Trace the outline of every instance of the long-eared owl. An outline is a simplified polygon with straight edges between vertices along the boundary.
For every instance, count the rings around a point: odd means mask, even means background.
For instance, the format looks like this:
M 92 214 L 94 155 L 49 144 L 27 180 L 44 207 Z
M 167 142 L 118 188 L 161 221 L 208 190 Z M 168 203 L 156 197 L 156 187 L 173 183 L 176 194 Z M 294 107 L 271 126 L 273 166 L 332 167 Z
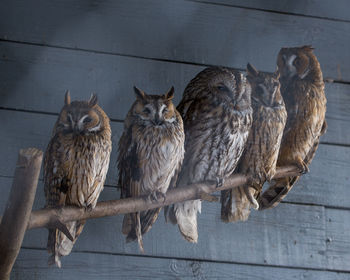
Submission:
M 251 96 L 251 100 L 253 111 L 253 123 L 248 138 L 246 146 L 237 168 L 237 173 L 244 174 L 249 178 L 247 186 L 241 186 L 225 192 L 231 195 L 227 197 L 226 202 L 222 208 L 222 219 L 226 222 L 231 222 L 240 220 L 244 221 L 248 219 L 251 208 L 258 209 L 259 205 L 256 202 L 265 181 L 270 181 L 276 172 L 276 165 L 282 137 L 287 118 L 287 114 L 280 90 L 279 78 L 277 73 L 271 74 L 263 73 L 256 70 L 252 65 L 247 64 L 247 78 L 251 85 L 252 91 Z
M 92 95 L 89 101 L 75 101 L 71 102 L 69 91 L 65 96 L 65 102 L 54 128 L 52 136 L 45 153 L 44 162 L 44 187 L 46 199 L 46 207 L 54 207 L 68 205 L 73 205 L 90 209 L 94 208 L 97 202 L 99 195 L 103 188 L 108 168 L 112 146 L 109 119 L 105 113 L 97 104 L 97 99 L 96 95 Z M 71 252 L 73 245 L 82 231 L 85 221 L 74 221 L 66 224 L 74 240 L 70 241 L 64 234 L 57 229 L 49 229 L 47 248 L 52 255 L 49 260 L 49 264 L 55 264 L 59 267 L 61 266 L 60 257 L 67 255 Z
M 252 121 L 252 112 L 250 96 L 251 89 L 242 73 L 228 68 L 218 67 L 211 67 L 202 71 L 194 78 L 190 82 L 185 89 L 182 100 L 177 107 L 183 118 L 185 130 L 185 158 L 177 182 L 177 186 L 185 186 L 189 184 L 208 180 L 220 182 L 233 173 L 242 154 Z M 178 226 L 181 233 L 188 242 L 197 242 L 198 238 L 197 221 L 197 212 L 201 212 L 201 201 L 196 199 L 172 205 L 166 214 L 167 218 Z
M 184 138 L 185 138 L 182 119 L 172 102 L 174 91 L 173 86 L 166 94 L 160 95 L 148 95 L 143 91 L 135 87 L 136 100 L 127 114 L 124 124 L 124 131 L 119 143 L 119 155 L 118 159 L 119 177 L 119 184 L 121 187 L 121 198 L 133 197 L 143 195 L 148 195 L 151 200 L 155 199 L 164 198 L 166 192 L 173 177 L 181 166 L 184 156 Z M 157 208 L 151 210 L 124 215 L 122 231 L 127 237 L 127 241 L 132 241 L 137 239 L 141 251 L 143 252 L 143 248 L 142 235 L 148 232 L 157 218 L 161 208 Z
M 278 159 L 277 166 L 292 165 L 297 165 L 304 172 L 308 172 L 308 166 L 311 162 L 318 147 L 320 137 L 325 131 L 327 126 L 325 121 L 326 105 L 323 77 L 319 62 L 314 54 L 312 46 L 302 46 L 304 47 L 286 48 L 282 48 L 278 55 L 277 64 L 280 75 L 281 91 L 286 107 L 288 116 L 286 126 L 284 131 Z M 299 177 L 288 177 L 276 180 L 272 186 L 261 195 L 259 200 L 260 210 L 264 209 L 274 207 L 284 198 L 291 189 Z

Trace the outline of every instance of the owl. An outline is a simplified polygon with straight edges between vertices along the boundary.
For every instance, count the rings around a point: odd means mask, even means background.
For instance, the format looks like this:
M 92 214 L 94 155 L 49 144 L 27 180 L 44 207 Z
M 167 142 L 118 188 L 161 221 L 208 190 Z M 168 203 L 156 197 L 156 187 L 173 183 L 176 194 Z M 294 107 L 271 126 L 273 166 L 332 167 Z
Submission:
M 119 155 L 118 159 L 119 179 L 119 184 L 121 187 L 121 198 L 133 197 L 143 195 L 148 196 L 150 201 L 157 201 L 162 198 L 165 199 L 165 194 L 173 177 L 181 166 L 184 156 L 184 139 L 185 137 L 182 118 L 172 102 L 174 91 L 173 87 L 166 93 L 162 95 L 148 95 L 143 91 L 135 87 L 136 100 L 127 114 L 124 124 L 124 131 L 119 143 Z M 157 208 L 146 211 L 129 214 L 124 215 L 122 230 L 123 234 L 127 235 L 127 241 L 132 241 L 137 239 L 140 249 L 143 253 L 143 248 L 142 235 L 148 232 L 157 218 L 161 208 Z
M 183 118 L 185 130 L 185 158 L 177 182 L 177 186 L 183 186 L 208 180 L 220 183 L 234 171 L 244 148 L 252 122 L 252 112 L 250 96 L 251 89 L 243 74 L 228 68 L 218 67 L 211 67 L 200 72 L 187 86 L 184 92 L 182 100 L 177 107 Z M 191 200 L 172 205 L 165 213 L 168 220 L 178 225 L 180 232 L 187 241 L 196 243 L 198 239 L 197 220 L 197 212 L 201 212 L 201 200 Z
M 226 195 L 222 195 L 222 212 L 221 217 L 224 222 L 244 221 L 248 219 L 250 212 L 250 208 L 258 209 L 257 198 L 260 194 L 265 181 L 270 181 L 275 174 L 276 170 L 276 165 L 282 137 L 287 118 L 287 112 L 280 91 L 280 86 L 278 74 L 267 74 L 257 71 L 252 65 L 247 64 L 247 78 L 251 85 L 252 91 L 251 96 L 251 100 L 253 111 L 253 123 L 248 138 L 246 146 L 236 171 L 247 176 L 249 182 L 246 186 L 242 186 L 222 192 Z
M 108 168 L 112 146 L 109 119 L 105 113 L 97 104 L 97 99 L 96 95 L 92 95 L 88 101 L 71 101 L 70 95 L 68 91 L 65 96 L 64 104 L 53 130 L 52 136 L 45 153 L 44 162 L 44 188 L 46 200 L 46 207 L 57 207 L 67 205 L 73 205 L 90 209 L 94 208 L 97 202 L 99 195 L 103 188 Z M 49 264 L 55 264 L 59 267 L 61 267 L 60 257 L 67 255 L 71 252 L 73 245 L 82 231 L 85 221 L 74 221 L 66 224 L 67 227 L 74 239 L 72 243 L 64 234 L 57 229 L 49 229 L 47 248 L 51 256 L 49 259 Z
M 278 55 L 277 64 L 280 75 L 281 91 L 286 107 L 288 116 L 286 126 L 283 135 L 277 163 L 278 166 L 291 165 L 297 165 L 303 173 L 308 172 L 308 166 L 311 162 L 318 147 L 320 136 L 325 133 L 327 125 L 325 120 L 326 106 L 323 77 L 319 62 L 314 54 L 312 46 L 304 46 L 292 48 L 282 48 Z M 259 204 L 261 210 L 274 207 L 287 195 L 299 177 L 286 177 L 275 181 L 259 198 Z

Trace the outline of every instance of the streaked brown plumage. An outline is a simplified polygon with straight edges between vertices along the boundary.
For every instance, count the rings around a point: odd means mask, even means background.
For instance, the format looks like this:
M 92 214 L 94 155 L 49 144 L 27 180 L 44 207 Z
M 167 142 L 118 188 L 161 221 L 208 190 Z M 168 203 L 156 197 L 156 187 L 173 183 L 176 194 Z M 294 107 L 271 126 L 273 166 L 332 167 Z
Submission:
M 182 118 L 173 105 L 172 100 L 174 93 L 174 87 L 164 95 L 149 95 L 134 87 L 137 98 L 127 115 L 124 124 L 124 131 L 119 143 L 119 155 L 118 159 L 119 177 L 119 184 L 122 188 L 121 193 L 122 198 L 144 195 L 148 195 L 152 199 L 156 199 L 165 194 L 173 177 L 181 166 L 184 155 L 184 134 Z M 138 240 L 140 250 L 143 251 L 142 235 L 148 232 L 157 218 L 161 208 L 159 208 L 137 213 L 128 214 L 124 216 L 122 233 L 127 235 L 127 241 Z
M 61 111 L 53 131 L 52 137 L 45 152 L 44 163 L 44 187 L 46 199 L 46 207 L 54 207 L 68 205 L 73 205 L 88 208 L 94 208 L 97 202 L 99 195 L 103 188 L 109 164 L 110 155 L 112 146 L 111 139 L 111 131 L 108 117 L 104 112 L 97 104 L 97 97 L 93 94 L 89 101 L 70 101 L 70 95 L 67 91 L 65 98 L 65 104 Z M 49 234 L 47 248 L 52 255 L 49 260 L 49 264 L 55 264 L 60 267 L 61 266 L 60 257 L 67 255 L 71 252 L 73 245 L 82 231 L 85 221 L 74 221 L 66 224 L 66 225 L 74 239 L 72 243 L 63 233 L 56 229 L 50 229 Z
M 288 115 L 286 125 L 283 136 L 277 164 L 279 166 L 295 164 L 304 172 L 308 172 L 308 166 L 311 162 L 314 156 L 318 146 L 320 137 L 325 131 L 327 126 L 325 121 L 326 105 L 326 99 L 324 91 L 324 85 L 322 73 L 319 62 L 313 52 L 313 48 L 309 46 L 292 48 L 282 48 L 279 53 L 277 61 L 278 71 L 280 74 L 281 92 L 285 102 Z M 289 192 L 299 177 L 297 176 L 279 179 L 267 190 L 262 194 L 259 200 L 260 210 L 275 207 Z
M 233 172 L 242 153 L 247 139 L 252 120 L 252 111 L 250 103 L 250 87 L 243 74 L 228 68 L 212 67 L 204 70 L 191 80 L 184 92 L 182 100 L 177 108 L 183 117 L 186 137 L 185 142 L 185 157 L 182 168 L 177 181 L 177 186 L 185 186 L 189 184 L 209 180 L 223 180 Z M 197 242 L 198 238 L 197 223 L 197 212 L 201 211 L 201 200 L 193 200 L 172 205 L 166 213 L 167 218 L 174 223 L 178 224 L 179 229 L 184 238 L 190 242 Z
M 252 93 L 253 123 L 248 138 L 245 150 L 241 158 L 236 172 L 248 176 L 250 184 L 229 190 L 225 192 L 227 203 L 223 204 L 221 217 L 224 222 L 244 221 L 248 219 L 250 212 L 250 208 L 258 209 L 259 205 L 255 202 L 262 189 L 263 184 L 274 176 L 276 171 L 276 164 L 281 142 L 283 132 L 286 122 L 287 114 L 283 100 L 280 91 L 280 85 L 277 74 L 268 74 L 259 72 L 252 66 L 248 63 L 247 70 L 247 78 L 251 85 L 252 89 Z

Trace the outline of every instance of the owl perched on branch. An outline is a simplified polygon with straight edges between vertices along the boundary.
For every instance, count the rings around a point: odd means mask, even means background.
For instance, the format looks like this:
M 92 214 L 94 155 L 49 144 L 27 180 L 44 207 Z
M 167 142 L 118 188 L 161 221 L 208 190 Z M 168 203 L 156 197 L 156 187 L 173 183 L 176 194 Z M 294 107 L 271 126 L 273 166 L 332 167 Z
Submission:
M 65 96 L 65 102 L 54 128 L 52 136 L 45 153 L 44 162 L 44 187 L 46 199 L 46 207 L 55 207 L 67 205 L 73 205 L 89 209 L 94 208 L 97 202 L 99 195 L 103 188 L 109 164 L 111 150 L 112 146 L 109 119 L 105 113 L 97 104 L 97 99 L 96 95 L 92 95 L 89 101 L 71 101 L 69 91 Z M 49 229 L 47 248 L 52 255 L 49 260 L 49 264 L 55 264 L 59 267 L 61 266 L 60 257 L 67 255 L 71 252 L 73 245 L 82 231 L 85 221 L 75 221 L 65 224 L 74 240 L 69 240 L 67 236 L 57 229 Z
M 326 114 L 326 100 L 322 73 L 319 62 L 314 54 L 312 46 L 302 46 L 304 47 L 286 48 L 282 48 L 278 55 L 277 64 L 280 75 L 281 92 L 284 99 L 288 115 L 286 126 L 284 131 L 277 164 L 279 166 L 296 164 L 304 173 L 308 171 L 308 166 L 311 162 L 318 147 L 320 136 L 324 134 L 326 129 L 325 112 Z M 274 207 L 287 195 L 299 177 L 288 177 L 276 180 L 272 186 L 261 195 L 259 202 L 261 210 Z
M 234 171 L 244 148 L 252 121 L 252 112 L 250 96 L 251 89 L 243 74 L 228 68 L 212 67 L 204 70 L 191 80 L 184 92 L 183 97 L 178 107 L 184 121 L 185 133 L 185 157 L 182 168 L 177 181 L 177 186 L 185 186 L 189 184 L 209 180 L 221 182 Z M 172 205 L 165 214 L 169 220 L 177 224 L 182 235 L 188 242 L 197 242 L 198 237 L 197 224 L 197 212 L 201 212 L 201 200 L 192 200 Z
M 140 89 L 134 88 L 136 96 L 136 100 L 127 115 L 124 125 L 124 131 L 119 143 L 119 155 L 118 159 L 119 177 L 119 184 L 121 187 L 121 198 L 133 197 L 143 195 L 148 195 L 151 201 L 164 198 L 166 192 L 173 177 L 181 166 L 184 156 L 184 132 L 182 119 L 172 102 L 174 94 L 173 86 L 165 95 L 149 95 Z M 142 235 L 148 232 L 157 218 L 161 208 L 124 215 L 122 231 L 127 237 L 127 241 L 138 240 L 140 249 L 143 253 Z
M 248 219 L 250 212 L 250 208 L 258 209 L 259 207 L 256 200 L 262 190 L 263 185 L 265 181 L 270 181 L 275 174 L 277 159 L 280 147 L 283 132 L 286 122 L 287 114 L 280 90 L 279 78 L 277 74 L 268 74 L 257 71 L 252 65 L 247 64 L 247 78 L 251 85 L 252 89 L 251 99 L 253 111 L 253 123 L 248 138 L 246 146 L 237 168 L 237 172 L 248 176 L 249 184 L 230 190 L 224 192 L 227 196 L 226 202 L 222 208 L 222 218 L 224 222 L 244 221 Z

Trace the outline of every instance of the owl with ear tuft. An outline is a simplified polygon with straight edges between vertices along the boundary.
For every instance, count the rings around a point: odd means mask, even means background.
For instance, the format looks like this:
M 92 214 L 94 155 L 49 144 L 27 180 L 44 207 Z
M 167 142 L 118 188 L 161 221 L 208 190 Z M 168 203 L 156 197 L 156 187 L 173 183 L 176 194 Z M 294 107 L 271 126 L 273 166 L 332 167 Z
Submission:
M 277 162 L 277 166 L 293 165 L 297 165 L 303 173 L 308 172 L 308 166 L 311 162 L 319 145 L 320 136 L 325 133 L 327 125 L 325 120 L 326 106 L 323 77 L 319 62 L 314 54 L 312 46 L 301 46 L 303 47 L 283 48 L 279 52 L 277 60 L 278 72 L 280 73 L 281 93 L 285 103 L 288 115 Z M 274 207 L 286 196 L 300 176 L 295 176 L 278 179 L 259 197 L 259 204 L 261 210 Z
M 184 156 L 184 132 L 182 119 L 172 102 L 174 91 L 173 87 L 166 93 L 162 95 L 150 95 L 135 87 L 136 100 L 133 104 L 126 117 L 124 124 L 124 131 L 119 143 L 119 155 L 118 159 L 119 179 L 119 184 L 121 187 L 121 198 L 133 197 L 143 195 L 147 195 L 151 201 L 156 201 L 161 198 L 165 199 L 165 194 L 173 177 L 177 174 L 177 170 L 180 169 Z M 161 208 L 157 208 L 149 210 L 125 215 L 124 217 L 122 229 L 123 234 L 127 235 L 127 241 L 137 240 L 141 251 L 144 252 L 142 236 L 150 230 L 157 218 Z
M 222 209 L 222 220 L 226 222 L 244 221 L 248 219 L 251 208 L 258 209 L 259 207 L 257 200 L 262 190 L 263 185 L 266 181 L 270 181 L 276 172 L 276 164 L 284 128 L 286 123 L 287 115 L 283 99 L 280 92 L 280 87 L 279 78 L 277 73 L 271 74 L 260 72 L 254 68 L 251 64 L 247 64 L 247 79 L 250 83 L 252 88 L 251 100 L 253 111 L 253 123 L 250 130 L 246 146 L 237 168 L 236 172 L 248 176 L 248 184 L 245 186 L 241 186 L 225 192 L 229 195 L 226 203 Z
M 183 118 L 185 130 L 185 156 L 182 168 L 178 177 L 177 186 L 183 186 L 204 181 L 217 181 L 218 185 L 234 171 L 242 154 L 252 122 L 252 112 L 250 96 L 251 89 L 243 74 L 230 68 L 218 67 L 211 67 L 203 70 L 192 79 L 185 89 L 182 100 L 177 107 Z M 187 241 L 196 243 L 198 239 L 197 218 L 197 213 L 201 211 L 201 200 L 190 200 L 170 206 L 165 213 L 168 220 L 178 225 L 180 232 Z
M 46 150 L 44 158 L 44 188 L 47 208 L 71 205 L 91 209 L 95 207 L 99 196 L 103 188 L 108 168 L 112 146 L 109 119 L 105 113 L 97 104 L 97 96 L 93 94 L 88 101 L 75 101 L 71 102 L 70 94 L 68 91 L 65 96 L 65 101 L 62 109 L 54 127 L 51 139 Z M 59 267 L 61 267 L 60 257 L 68 255 L 71 251 L 74 244 L 84 227 L 85 221 L 72 221 L 65 225 L 74 241 L 67 238 L 67 236 L 57 229 L 49 229 L 47 248 L 51 256 L 49 259 L 49 264 L 55 264 Z

